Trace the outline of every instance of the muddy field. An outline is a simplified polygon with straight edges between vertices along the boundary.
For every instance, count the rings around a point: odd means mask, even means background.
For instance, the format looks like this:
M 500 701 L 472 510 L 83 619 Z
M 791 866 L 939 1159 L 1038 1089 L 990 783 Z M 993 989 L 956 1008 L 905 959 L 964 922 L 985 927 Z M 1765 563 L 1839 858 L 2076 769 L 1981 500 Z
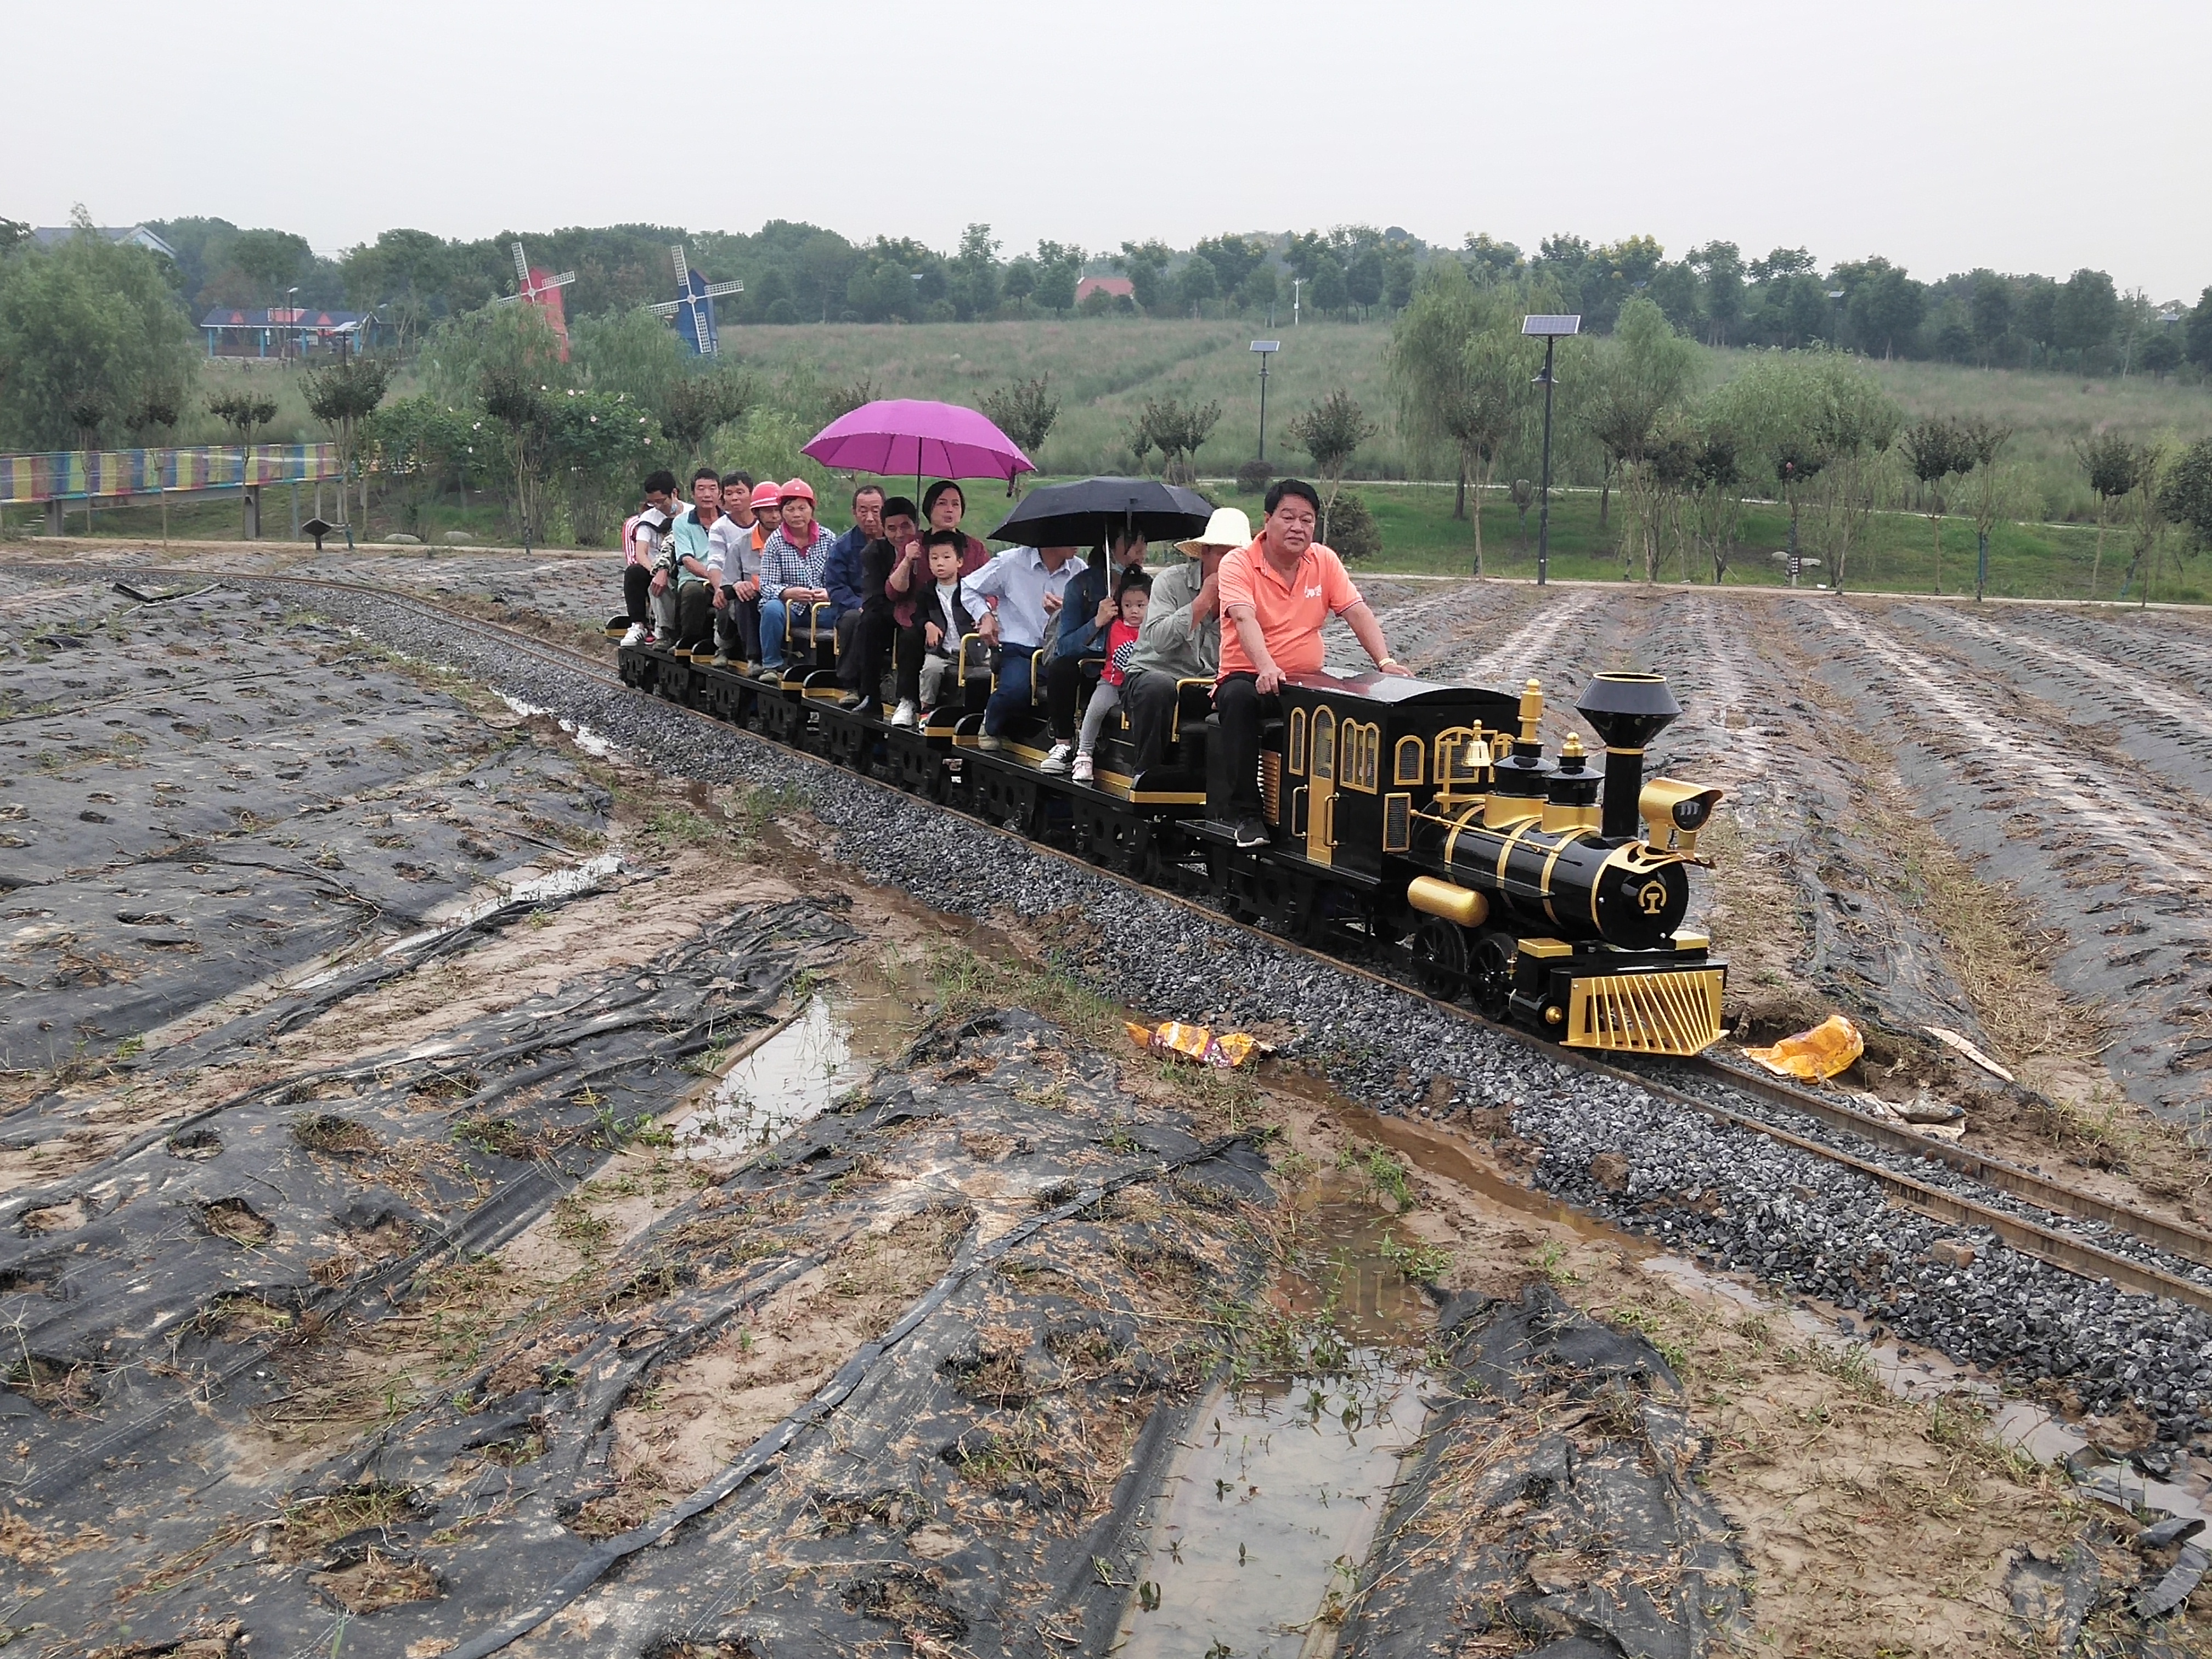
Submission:
M 1394 1653 L 2204 1651 L 2192 1611 L 2144 1638 L 2128 1609 L 2177 1553 L 1992 1436 L 1993 1396 L 1970 1370 L 1841 1341 L 1833 1310 L 1761 1297 L 1529 1191 L 1527 1146 L 1500 1115 L 1437 1128 L 1365 1112 L 1294 1066 L 1226 1080 L 1128 1050 L 1113 1008 L 1053 970 L 1036 928 L 942 918 L 824 860 L 832 842 L 762 787 L 671 782 L 285 605 L 228 587 L 143 606 L 89 579 L 0 580 L 0 991 L 9 1003 L 3 1207 L 15 1467 L 1 1533 L 11 1636 L 35 1653 L 473 1652 L 507 1632 L 516 1653 Z M 1689 710 L 1656 758 L 1731 791 L 1705 918 L 1737 966 L 1734 1018 L 1760 1037 L 1842 1006 L 1874 1039 L 1856 1087 L 1959 1101 L 1972 1141 L 2193 1212 L 2203 1023 L 2206 630 L 2188 616 L 1692 592 L 1375 584 L 1397 654 L 1435 677 L 1545 680 L 1560 736 L 1583 678 L 1605 666 L 1665 672 Z M 303 563 L 257 553 L 239 565 L 386 584 L 580 641 L 610 606 L 611 560 L 368 553 Z M 2010 1088 L 1928 1038 L 1955 1030 L 2019 1076 Z

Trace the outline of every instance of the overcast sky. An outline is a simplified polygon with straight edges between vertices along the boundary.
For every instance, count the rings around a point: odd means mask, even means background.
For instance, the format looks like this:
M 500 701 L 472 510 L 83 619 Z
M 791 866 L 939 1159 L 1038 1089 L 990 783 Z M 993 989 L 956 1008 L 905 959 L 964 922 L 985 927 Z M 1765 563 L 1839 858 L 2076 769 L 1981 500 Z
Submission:
M 2212 60 L 2212 6 L 2203 0 L 1923 0 L 1837 4 L 1367 0 L 1258 6 L 1212 0 L 960 0 L 674 5 L 658 0 L 389 0 L 373 7 L 177 5 L 173 0 L 87 0 L 10 9 L 11 82 L 0 110 L 0 216 L 58 224 L 80 200 L 102 224 L 198 214 L 295 229 L 329 252 L 404 225 L 453 236 L 623 221 L 750 231 L 772 216 L 814 221 L 854 237 L 907 234 L 947 250 L 969 221 L 988 222 L 1010 252 L 1046 236 L 1098 249 L 1152 235 L 1178 245 L 1224 230 L 1397 223 L 1439 245 L 1481 229 L 1532 249 L 1545 234 L 1656 234 L 1672 255 L 1717 237 L 1756 253 L 1803 244 L 1823 263 L 1881 252 L 1926 279 L 1976 265 L 2063 275 L 2086 264 L 2160 299 L 2194 298 L 2212 279 L 2203 70 Z

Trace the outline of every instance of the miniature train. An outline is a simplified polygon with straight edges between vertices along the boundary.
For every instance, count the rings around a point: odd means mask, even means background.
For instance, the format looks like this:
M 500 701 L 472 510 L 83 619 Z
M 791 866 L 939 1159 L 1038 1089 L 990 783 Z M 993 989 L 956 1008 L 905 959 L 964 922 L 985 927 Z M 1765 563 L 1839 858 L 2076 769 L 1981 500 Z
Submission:
M 768 682 L 659 645 L 624 645 L 618 654 L 624 683 L 894 783 L 902 789 L 1078 853 L 1152 885 L 1210 896 L 1224 910 L 1352 957 L 1364 956 L 1427 991 L 1574 1048 L 1678 1055 L 1699 1053 L 1720 1036 L 1726 970 L 1702 934 L 1682 930 L 1697 842 L 1722 792 L 1644 773 L 1644 748 L 1681 710 L 1661 676 L 1600 673 L 1577 704 L 1604 746 L 1601 771 L 1575 736 L 1550 760 L 1538 735 L 1544 696 L 1533 679 L 1519 696 L 1382 674 L 1291 676 L 1281 690 L 1283 717 L 1263 726 L 1261 767 L 1270 847 L 1241 850 L 1221 817 L 1230 791 L 1207 681 L 1183 680 L 1165 763 L 1137 774 L 1126 723 L 1109 720 L 1089 785 L 1038 769 L 1052 741 L 1041 700 L 1007 721 L 994 750 L 980 744 L 983 708 L 995 684 L 982 641 L 963 641 L 962 691 L 920 726 L 892 726 L 880 704 L 841 708 L 831 626 L 795 611 L 783 678 Z

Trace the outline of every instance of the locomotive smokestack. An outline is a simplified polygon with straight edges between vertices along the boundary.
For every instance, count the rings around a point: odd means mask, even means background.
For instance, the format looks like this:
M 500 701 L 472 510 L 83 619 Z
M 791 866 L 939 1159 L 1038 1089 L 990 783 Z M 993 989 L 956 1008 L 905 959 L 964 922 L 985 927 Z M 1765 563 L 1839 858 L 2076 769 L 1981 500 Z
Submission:
M 1638 835 L 1640 823 L 1638 800 L 1642 787 L 1644 755 L 1650 740 L 1677 718 L 1682 710 L 1661 675 L 1602 672 L 1589 681 L 1577 708 L 1607 747 L 1600 834 L 1608 839 L 1632 839 Z

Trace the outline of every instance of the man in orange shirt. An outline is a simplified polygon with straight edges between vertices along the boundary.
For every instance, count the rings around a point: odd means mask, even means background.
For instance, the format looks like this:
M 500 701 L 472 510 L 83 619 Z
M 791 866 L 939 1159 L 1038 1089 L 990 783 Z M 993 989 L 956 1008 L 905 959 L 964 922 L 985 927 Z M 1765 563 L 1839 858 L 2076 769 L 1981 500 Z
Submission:
M 1395 676 L 1410 673 L 1389 655 L 1379 623 L 1351 581 L 1335 552 L 1314 540 L 1321 502 L 1314 487 L 1300 479 L 1284 479 L 1267 492 L 1262 533 L 1250 545 L 1230 553 L 1219 567 L 1218 594 L 1224 619 L 1215 700 L 1232 788 L 1229 811 L 1238 848 L 1267 846 L 1270 837 L 1262 815 L 1259 779 L 1259 744 L 1261 720 L 1281 712 L 1277 693 L 1286 677 L 1315 672 L 1323 666 L 1322 629 L 1329 615 L 1341 615 L 1380 672 Z

